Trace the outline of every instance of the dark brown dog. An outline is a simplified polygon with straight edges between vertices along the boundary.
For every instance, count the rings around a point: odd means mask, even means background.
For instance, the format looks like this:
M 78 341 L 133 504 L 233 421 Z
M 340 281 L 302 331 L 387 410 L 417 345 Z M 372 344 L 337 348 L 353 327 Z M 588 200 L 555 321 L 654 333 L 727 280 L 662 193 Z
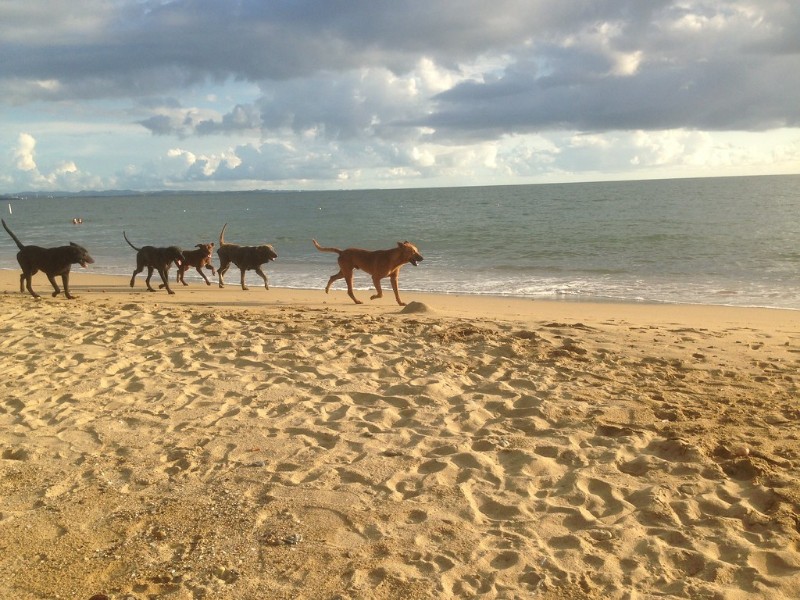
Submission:
M 260 266 L 276 259 L 277 255 L 272 246 L 267 244 L 256 246 L 243 246 L 225 243 L 224 238 L 224 232 L 227 226 L 226 222 L 221 231 L 217 253 L 220 261 L 220 265 L 217 271 L 220 289 L 224 287 L 223 277 L 232 262 L 241 270 L 241 286 L 243 290 L 248 290 L 245 281 L 245 274 L 247 270 L 254 270 L 264 280 L 265 288 L 269 291 L 268 278 Z
M 125 232 L 122 232 L 126 241 L 137 253 L 136 257 L 137 265 L 134 271 L 129 285 L 133 288 L 136 275 L 141 272 L 146 267 L 148 270 L 146 281 L 148 291 L 155 292 L 156 290 L 150 286 L 150 282 L 154 269 L 157 270 L 169 294 L 174 294 L 168 283 L 168 271 L 173 260 L 178 268 L 185 262 L 183 254 L 180 248 L 176 246 L 162 247 L 146 246 L 138 248 L 131 243 L 128 239 Z
M 373 300 L 382 297 L 381 279 L 389 277 L 398 305 L 405 306 L 405 303 L 401 301 L 398 290 L 399 269 L 408 262 L 415 266 L 424 259 L 416 247 L 408 241 L 398 242 L 397 247 L 386 250 L 371 251 L 355 248 L 350 248 L 343 250 L 337 248 L 320 246 L 316 240 L 312 240 L 315 246 L 319 251 L 337 253 L 340 270 L 335 275 L 331 276 L 325 289 L 326 294 L 334 282 L 342 278 L 346 280 L 349 296 L 358 304 L 362 303 L 354 297 L 352 283 L 354 269 L 360 269 L 371 275 L 377 293 L 369 298 Z
M 212 284 L 202 270 L 204 268 L 210 270 L 214 276 L 216 271 L 212 263 L 212 251 L 214 247 L 214 242 L 203 244 L 196 244 L 196 250 L 183 251 L 183 255 L 185 260 L 177 269 L 177 277 L 176 282 L 180 282 L 185 286 L 189 285 L 184 281 L 184 273 L 194 266 L 209 287 Z
M 41 297 L 32 290 L 32 276 L 41 270 L 47 277 L 54 289 L 52 296 L 56 297 L 61 291 L 55 280 L 55 276 L 61 276 L 66 298 L 71 299 L 76 298 L 69 292 L 69 277 L 72 264 L 79 264 L 84 268 L 89 264 L 94 263 L 94 259 L 89 255 L 87 250 L 81 246 L 72 242 L 67 246 L 48 248 L 32 245 L 24 246 L 7 225 L 4 220 L 0 220 L 3 226 L 19 248 L 17 259 L 22 271 L 20 278 L 20 292 L 24 292 L 25 287 L 35 299 Z

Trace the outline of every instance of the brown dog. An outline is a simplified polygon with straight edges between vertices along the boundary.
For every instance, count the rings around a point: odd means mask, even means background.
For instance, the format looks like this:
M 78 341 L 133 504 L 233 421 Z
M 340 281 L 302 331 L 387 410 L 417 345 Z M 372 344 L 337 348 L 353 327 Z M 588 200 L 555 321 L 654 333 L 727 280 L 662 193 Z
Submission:
M 79 264 L 84 268 L 89 264 L 94 263 L 94 259 L 89 255 L 87 250 L 81 246 L 72 242 L 67 246 L 48 248 L 32 245 L 24 246 L 6 224 L 4 220 L 0 220 L 3 226 L 19 248 L 17 259 L 22 271 L 20 278 L 20 292 L 24 292 L 25 287 L 35 299 L 41 297 L 32 290 L 32 276 L 41 270 L 47 277 L 54 289 L 52 296 L 56 297 L 61 291 L 55 280 L 55 276 L 61 276 L 66 298 L 71 299 L 76 298 L 69 292 L 69 277 L 72 264 Z
M 146 246 L 139 248 L 135 247 L 128 239 L 125 232 L 122 232 L 126 241 L 137 253 L 136 257 L 137 265 L 130 281 L 130 287 L 133 287 L 136 275 L 141 272 L 146 267 L 148 270 L 146 281 L 148 291 L 155 292 L 156 290 L 151 287 L 150 282 L 154 269 L 158 271 L 163 283 L 170 295 L 176 293 L 169 287 L 168 280 L 168 271 L 173 260 L 178 268 L 185 262 L 183 254 L 180 248 L 176 246 L 162 247 Z
M 369 298 L 373 300 L 382 297 L 381 279 L 389 277 L 398 305 L 405 306 L 405 303 L 401 301 L 398 290 L 399 269 L 408 262 L 415 266 L 424 259 L 416 247 L 408 241 L 398 242 L 397 247 L 386 250 L 371 251 L 355 248 L 350 248 L 343 250 L 337 248 L 320 246 L 316 240 L 312 240 L 315 246 L 319 251 L 337 253 L 340 271 L 329 278 L 325 291 L 327 294 L 332 284 L 339 279 L 344 278 L 347 284 L 348 294 L 358 305 L 362 303 L 354 297 L 352 282 L 354 269 L 360 269 L 371 275 L 377 293 Z
M 205 274 L 203 273 L 202 268 L 208 269 L 215 275 L 216 271 L 212 263 L 212 251 L 214 247 L 214 242 L 203 244 L 196 244 L 197 249 L 182 252 L 185 260 L 177 269 L 177 275 L 176 282 L 180 282 L 185 286 L 189 285 L 184 281 L 184 273 L 194 266 L 209 287 L 211 283 Z
M 217 271 L 220 289 L 224 287 L 223 277 L 232 262 L 241 270 L 241 286 L 244 291 L 249 289 L 245 283 L 245 274 L 247 270 L 254 270 L 264 280 L 265 288 L 269 291 L 268 278 L 260 266 L 276 259 L 277 255 L 272 246 L 267 244 L 256 246 L 241 246 L 237 244 L 229 244 L 224 242 L 224 232 L 227 226 L 226 222 L 221 231 L 217 253 L 220 261 L 220 265 Z

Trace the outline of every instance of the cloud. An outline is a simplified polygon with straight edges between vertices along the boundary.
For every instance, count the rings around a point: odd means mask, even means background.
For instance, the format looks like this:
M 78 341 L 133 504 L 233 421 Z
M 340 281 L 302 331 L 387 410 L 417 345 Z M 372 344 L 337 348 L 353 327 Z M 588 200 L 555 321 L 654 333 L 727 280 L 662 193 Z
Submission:
M 17 146 L 14 155 L 16 168 L 22 171 L 33 171 L 37 168 L 34 156 L 36 141 L 34 137 L 26 133 L 21 133 L 18 138 Z
M 102 171 L 143 185 L 219 179 L 226 182 L 355 181 L 467 181 L 572 173 L 686 163 L 676 150 L 686 139 L 713 133 L 710 146 L 727 132 L 772 132 L 800 127 L 800 12 L 787 0 L 676 0 L 552 3 L 541 0 L 443 1 L 434 3 L 309 0 L 278 3 L 244 0 L 226 4 L 207 0 L 122 0 L 113 3 L 91 0 L 81 4 L 31 0 L 0 5 L 0 100 L 19 123 L 14 131 L 43 131 L 50 143 L 61 126 L 60 147 L 70 149 L 66 123 L 135 124 L 155 142 L 125 142 L 151 152 Z M 51 158 L 45 170 L 51 175 L 74 159 L 75 171 L 60 176 L 78 178 L 89 156 Z M 33 145 L 24 152 L 19 145 L 13 164 L 37 172 Z M 196 157 L 191 166 L 166 151 L 177 146 Z M 724 165 L 724 150 L 695 154 Z M 790 141 L 777 155 L 790 156 L 795 146 Z M 92 161 L 109 160 L 101 147 Z M 147 179 L 148 168 L 158 179 Z
M 186 166 L 186 176 L 190 179 L 199 179 L 211 177 L 221 168 L 230 169 L 234 169 L 242 163 L 241 159 L 232 151 L 226 151 L 219 155 L 196 155 L 192 152 L 178 148 L 175 148 L 168 151 L 167 156 L 171 158 L 180 158 Z
M 679 129 L 760 131 L 800 125 L 800 55 L 766 51 L 770 38 L 791 25 L 797 32 L 797 21 L 782 24 L 763 7 L 695 3 L 706 12 L 690 15 L 677 4 L 661 3 L 665 8 L 652 14 L 653 22 L 640 22 L 641 29 L 632 34 L 634 23 L 594 25 L 557 40 L 534 44 L 525 52 L 520 52 L 501 74 L 461 83 L 435 97 L 436 109 L 420 122 L 435 130 L 438 137 L 481 138 L 544 130 L 616 131 Z
M 101 183 L 100 179 L 81 172 L 73 160 L 58 160 L 49 171 L 42 172 L 35 158 L 37 141 L 33 136 L 27 133 L 20 133 L 13 153 L 16 172 L 2 178 L 10 185 L 16 185 L 20 189 L 74 190 L 83 189 L 89 189 Z
M 595 130 L 685 127 L 762 129 L 798 123 L 800 76 L 798 16 L 785 2 L 718 2 L 710 0 L 641 3 L 633 0 L 594 4 L 570 3 L 555 7 L 548 3 L 507 0 L 491 3 L 428 3 L 314 2 L 307 0 L 283 5 L 244 0 L 233 6 L 211 2 L 189 4 L 186 0 L 163 3 L 98 3 L 91 18 L 80 8 L 32 0 L 26 13 L 1 25 L 4 55 L 13 56 L 0 70 L 0 85 L 16 99 L 61 99 L 147 96 L 231 78 L 259 82 L 265 91 L 261 104 L 297 91 L 297 82 L 338 82 L 339 88 L 300 97 L 294 121 L 308 121 L 335 107 L 346 114 L 359 106 L 357 73 L 386 70 L 399 77 L 424 79 L 424 65 L 457 76 L 500 56 L 507 62 L 500 72 L 478 72 L 473 80 L 460 82 L 436 96 L 436 107 L 423 122 L 444 132 L 474 130 L 477 136 L 535 129 L 568 127 Z M 237 116 L 232 108 L 230 122 L 211 121 L 193 129 L 200 135 L 259 126 L 254 114 Z M 14 32 L 34 29 L 34 19 L 43 19 L 49 35 L 23 36 Z M 154 118 L 142 122 L 160 133 L 164 126 Z M 785 94 L 773 94 L 780 84 Z M 353 91 L 347 106 L 342 100 Z

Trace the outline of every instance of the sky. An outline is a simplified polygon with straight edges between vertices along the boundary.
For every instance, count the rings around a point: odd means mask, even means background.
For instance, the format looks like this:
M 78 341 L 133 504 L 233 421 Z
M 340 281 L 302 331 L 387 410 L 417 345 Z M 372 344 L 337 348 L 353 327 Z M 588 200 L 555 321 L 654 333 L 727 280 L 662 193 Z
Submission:
M 0 194 L 24 191 L 137 190 L 361 189 L 516 184 L 684 177 L 800 173 L 800 3 L 795 0 L 441 0 L 424 2 L 419 0 L 97 0 L 3 0 L 0 4 Z

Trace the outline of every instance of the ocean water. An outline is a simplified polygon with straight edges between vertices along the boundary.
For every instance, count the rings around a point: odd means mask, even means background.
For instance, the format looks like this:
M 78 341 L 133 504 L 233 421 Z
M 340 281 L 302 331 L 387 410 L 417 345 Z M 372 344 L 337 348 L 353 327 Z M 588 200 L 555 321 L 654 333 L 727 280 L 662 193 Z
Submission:
M 91 272 L 130 276 L 135 264 L 134 251 L 123 241 L 123 229 L 135 245 L 173 245 L 189 248 L 202 241 L 218 241 L 220 229 L 227 222 L 226 241 L 251 245 L 271 242 L 280 257 L 266 268 L 272 286 L 321 290 L 336 269 L 335 256 L 314 250 L 311 238 L 327 246 L 383 249 L 406 239 L 416 244 L 426 259 L 417 267 L 405 265 L 399 278 L 407 300 L 413 299 L 413 291 L 465 294 L 506 295 L 544 299 L 712 304 L 800 309 L 800 175 L 623 182 L 363 191 L 248 192 L 4 198 L 2 216 L 24 243 L 52 246 L 74 241 L 85 246 L 96 260 Z M 17 269 L 15 244 L 0 231 L 0 269 Z M 367 289 L 372 285 L 368 275 L 356 273 L 356 288 Z M 233 266 L 226 279 L 229 285 L 238 282 L 238 272 Z M 256 286 L 261 281 L 251 273 L 246 280 Z M 197 274 L 188 273 L 187 281 L 202 282 Z M 72 217 L 82 217 L 83 225 L 72 225 Z

